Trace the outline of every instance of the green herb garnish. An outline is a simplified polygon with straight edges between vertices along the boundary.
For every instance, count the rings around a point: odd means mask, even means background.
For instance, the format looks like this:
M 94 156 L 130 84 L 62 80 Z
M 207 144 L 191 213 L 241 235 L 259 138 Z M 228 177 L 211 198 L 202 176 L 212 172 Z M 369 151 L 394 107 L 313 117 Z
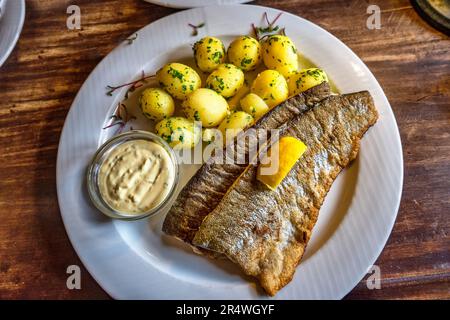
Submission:
M 200 112 L 196 111 L 194 113 L 194 118 L 196 121 L 200 121 L 200 118 L 199 113 Z
M 128 94 L 141 86 L 145 83 L 147 79 L 155 77 L 155 75 L 152 75 L 146 76 L 142 70 L 142 74 L 141 78 L 135 81 L 128 83 L 123 84 L 116 86 L 107 85 L 107 87 L 106 87 L 108 90 L 106 94 L 109 96 L 113 96 L 112 95 L 117 89 L 122 88 L 127 86 L 131 86 L 128 90 L 125 95 L 125 98 L 128 98 Z
M 254 23 L 252 23 L 252 27 L 256 38 L 258 41 L 261 40 L 266 37 L 276 34 L 282 34 L 284 35 L 285 30 L 279 26 L 275 24 L 282 14 L 282 12 L 279 13 L 273 20 L 274 21 L 269 21 L 269 20 L 268 16 L 266 11 L 263 16 L 268 26 L 264 27 L 256 27 Z

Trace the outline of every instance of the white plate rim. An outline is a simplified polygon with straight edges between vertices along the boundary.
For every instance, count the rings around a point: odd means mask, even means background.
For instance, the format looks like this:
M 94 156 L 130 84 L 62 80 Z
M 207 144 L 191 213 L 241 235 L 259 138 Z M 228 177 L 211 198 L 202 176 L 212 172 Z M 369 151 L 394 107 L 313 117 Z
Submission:
M 66 120 L 62 133 L 58 151 L 57 168 L 57 181 L 58 199 L 64 224 L 69 237 L 74 247 L 80 258 L 90 273 L 105 290 L 114 298 L 128 298 L 133 297 L 142 298 L 142 296 L 125 294 L 119 289 L 106 280 L 104 276 L 95 271 L 95 266 L 85 256 L 86 251 L 77 242 L 80 238 L 76 236 L 70 225 L 71 221 L 69 214 L 65 209 L 66 205 L 61 195 L 62 185 L 63 154 L 61 152 L 64 139 L 67 135 L 67 122 L 80 99 L 81 92 L 88 90 L 87 85 L 95 76 L 104 63 L 108 56 L 122 48 L 119 46 L 98 65 L 90 75 L 83 85 L 73 103 Z M 383 230 L 382 240 L 378 242 L 376 248 L 372 250 L 370 261 L 372 265 L 381 252 L 386 242 L 394 224 L 400 202 L 403 180 L 403 158 L 400 137 L 397 125 L 388 101 L 381 88 L 371 73 L 361 60 L 347 47 L 329 33 L 314 24 L 314 28 L 319 29 L 335 39 L 345 47 L 349 54 L 362 64 L 363 71 L 367 76 L 372 78 L 376 83 L 377 89 L 382 93 L 383 99 L 383 103 L 388 106 L 387 116 L 392 117 L 395 125 L 393 140 L 397 147 L 397 158 L 396 163 L 398 171 L 398 177 L 396 184 L 395 206 L 392 207 L 392 213 Z M 352 289 L 359 281 L 368 270 L 364 270 L 353 276 L 353 281 L 346 284 L 345 288 L 340 289 L 340 291 L 329 294 L 314 293 L 311 298 L 323 298 L 340 299 Z M 263 7 L 251 5 L 246 5 L 239 8 L 246 7 L 252 10 L 260 11 L 263 10 L 273 14 L 280 12 L 279 10 Z M 206 11 L 221 9 L 211 6 L 211 7 L 188 10 L 186 14 L 196 11 L 205 14 Z M 303 19 L 288 13 L 285 14 L 302 20 L 307 23 L 312 24 Z M 170 19 L 172 15 L 156 21 L 162 24 L 161 20 Z M 214 299 L 222 297 L 212 294 L 209 298 Z M 236 296 L 236 291 L 230 290 L 232 296 Z M 139 33 L 150 25 L 140 29 Z M 152 295 L 152 299 L 159 297 Z M 182 12 L 174 14 L 179 16 Z
M 2 35 L 2 31 L 1 29 L 2 25 L 2 21 L 7 19 L 10 21 L 14 22 L 13 28 L 15 29 L 13 37 L 8 39 L 7 47 L 2 53 L 0 47 L 0 67 L 4 64 L 14 49 L 19 38 L 24 24 L 25 16 L 26 9 L 25 0 L 18 0 L 14 1 L 8 0 L 3 0 L 7 2 L 3 6 L 5 9 L 3 15 L 0 20 L 0 39 Z

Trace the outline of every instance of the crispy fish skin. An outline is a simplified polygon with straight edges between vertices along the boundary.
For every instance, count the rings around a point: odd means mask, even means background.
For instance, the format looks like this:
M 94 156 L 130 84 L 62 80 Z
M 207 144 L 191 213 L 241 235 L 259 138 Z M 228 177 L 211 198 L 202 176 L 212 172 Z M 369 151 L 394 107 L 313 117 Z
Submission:
M 182 190 L 171 209 L 166 216 L 162 230 L 167 234 L 175 237 L 189 244 L 191 244 L 194 237 L 204 218 L 214 209 L 228 189 L 245 169 L 249 163 L 224 163 L 226 154 L 222 153 L 211 157 L 197 172 Z M 256 131 L 256 135 L 260 132 L 278 128 L 287 122 L 295 116 L 308 110 L 315 104 L 331 94 L 329 84 L 325 82 L 302 93 L 273 108 L 256 123 L 253 127 Z M 234 142 L 234 151 L 238 153 L 248 154 L 247 145 Z M 196 253 L 201 253 L 197 249 Z
M 303 254 L 318 216 L 319 210 L 327 193 L 338 174 L 357 156 L 360 139 L 369 127 L 379 118 L 372 99 L 368 91 L 340 96 L 331 96 L 307 112 L 291 121 L 281 136 L 293 136 L 303 141 L 309 148 L 274 192 L 256 180 L 257 164 L 251 164 L 233 185 L 216 208 L 206 217 L 195 236 L 193 244 L 203 248 L 224 254 L 231 260 L 239 265 L 245 273 L 258 278 L 262 286 L 269 295 L 274 295 L 291 280 Z

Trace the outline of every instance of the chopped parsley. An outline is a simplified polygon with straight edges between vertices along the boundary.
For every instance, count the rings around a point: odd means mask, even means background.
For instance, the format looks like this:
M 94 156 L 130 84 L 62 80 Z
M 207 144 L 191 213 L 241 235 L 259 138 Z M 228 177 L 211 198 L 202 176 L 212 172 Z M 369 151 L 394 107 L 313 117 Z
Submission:
M 212 57 L 212 61 L 213 61 L 218 64 L 220 64 L 222 60 L 223 56 L 222 52 L 217 51 L 213 53 Z
M 169 67 L 168 74 L 170 74 L 173 78 L 177 78 L 181 81 L 183 81 L 183 77 L 184 77 L 182 73 L 179 71 L 171 67 Z
M 252 63 L 253 59 L 251 58 L 246 58 L 244 57 L 241 61 L 241 67 L 245 68 L 248 65 Z

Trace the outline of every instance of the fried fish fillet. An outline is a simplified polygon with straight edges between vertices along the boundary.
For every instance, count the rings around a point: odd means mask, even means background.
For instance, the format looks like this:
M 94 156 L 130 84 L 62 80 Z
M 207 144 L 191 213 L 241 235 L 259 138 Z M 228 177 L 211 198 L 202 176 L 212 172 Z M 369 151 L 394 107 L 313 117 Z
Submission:
M 182 190 L 171 209 L 166 216 L 163 226 L 163 231 L 167 234 L 175 237 L 189 244 L 191 244 L 193 238 L 204 218 L 214 209 L 228 189 L 244 170 L 248 166 L 248 161 L 243 163 L 225 163 L 227 153 L 223 153 L 212 156 L 197 172 L 194 176 Z M 308 110 L 316 103 L 330 95 L 330 86 L 325 82 L 302 93 L 289 99 L 278 106 L 273 108 L 256 123 L 253 127 L 256 135 L 271 129 L 276 129 L 287 122 L 295 116 Z M 239 142 L 234 141 L 234 153 L 248 154 L 248 148 L 247 141 Z M 200 253 L 197 249 L 196 253 Z
M 223 254 L 241 267 L 246 274 L 256 277 L 269 295 L 274 295 L 291 280 L 303 254 L 318 216 L 319 210 L 335 178 L 357 155 L 361 138 L 368 128 L 376 122 L 378 115 L 371 97 L 368 91 L 340 96 L 330 96 L 315 107 L 290 121 L 281 136 L 293 136 L 304 142 L 309 148 L 278 187 L 273 192 L 256 180 L 257 164 L 250 164 L 232 186 L 217 206 L 203 221 L 193 240 L 194 245 Z

